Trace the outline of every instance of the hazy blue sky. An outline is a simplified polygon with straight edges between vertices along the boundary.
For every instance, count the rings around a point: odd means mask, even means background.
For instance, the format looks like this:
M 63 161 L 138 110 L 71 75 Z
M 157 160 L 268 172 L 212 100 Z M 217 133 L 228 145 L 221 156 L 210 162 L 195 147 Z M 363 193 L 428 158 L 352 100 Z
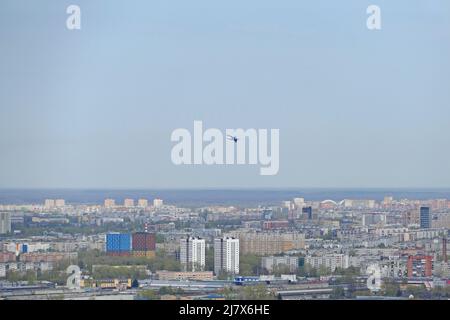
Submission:
M 321 187 L 450 187 L 450 1 L 446 0 L 347 0 L 343 1 L 255 0 L 172 0 L 146 1 L 77 0 L 65 1 L 43 0 L 0 0 L 0 187 Z M 277 176 L 259 176 L 259 166 L 174 166 L 170 158 L 172 129 L 183 127 L 192 130 L 193 120 L 203 120 L 205 127 L 230 128 L 280 128 L 280 170 Z M 66 6 L 77 3 L 82 9 L 82 28 L 79 32 L 66 30 Z M 366 9 L 369 4 L 378 4 L 382 11 L 382 31 L 369 31 L 366 27 Z

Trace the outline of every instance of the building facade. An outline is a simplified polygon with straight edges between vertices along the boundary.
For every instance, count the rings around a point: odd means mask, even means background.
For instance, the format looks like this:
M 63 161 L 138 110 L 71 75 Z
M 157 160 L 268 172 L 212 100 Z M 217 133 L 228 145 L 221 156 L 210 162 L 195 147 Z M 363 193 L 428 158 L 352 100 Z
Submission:
M 205 264 L 205 249 L 206 247 L 205 240 L 198 237 L 188 237 L 180 240 L 180 262 L 182 267 L 184 271 L 192 271 L 192 272 L 204 270 Z
M 282 268 L 284 267 L 288 268 L 290 272 L 296 272 L 298 268 L 298 257 L 288 256 L 270 256 L 268 257 L 263 257 L 261 261 L 261 264 L 262 268 L 266 269 L 267 271 L 272 272 L 278 268 Z
M 240 243 L 240 250 L 241 254 L 271 255 L 282 253 L 291 250 L 304 249 L 305 245 L 305 239 L 304 234 L 290 232 L 258 232 L 239 231 L 235 232 L 231 232 L 230 235 L 239 239 Z
M 153 203 L 154 208 L 161 208 L 163 205 L 163 200 L 161 199 L 155 199 L 154 198 Z
M 428 207 L 420 207 L 420 228 L 430 228 L 431 226 L 431 221 L 430 208 Z
M 9 212 L 0 212 L 0 234 L 6 234 L 11 232 L 11 213 Z
M 204 281 L 209 281 L 213 280 L 213 272 L 209 271 L 184 272 L 172 271 L 157 271 L 156 274 L 159 280 L 181 280 Z
M 231 237 L 225 237 L 223 238 L 218 238 L 214 240 L 214 271 L 216 275 L 217 275 L 223 272 L 234 274 L 239 274 L 239 239 Z
M 124 207 L 134 207 L 134 200 L 132 199 L 125 199 L 124 202 Z
M 325 254 L 327 255 L 313 256 L 306 256 L 305 260 L 305 264 L 309 264 L 312 267 L 316 269 L 323 267 L 329 270 L 334 271 L 338 268 L 342 269 L 346 269 L 352 266 L 358 266 L 357 260 L 351 259 L 348 255 L 342 254 Z
M 149 207 L 148 206 L 148 200 L 146 199 L 139 199 L 138 202 L 138 207 L 145 208 Z
M 108 233 L 106 236 L 106 252 L 111 255 L 123 256 L 130 255 L 132 246 L 131 234 L 113 233 Z
M 431 277 L 433 269 L 433 256 L 427 255 L 410 255 L 408 257 L 407 268 L 407 272 L 408 278 L 417 277 Z
M 115 207 L 115 200 L 113 199 L 105 199 L 104 202 L 104 207 L 106 208 L 110 208 Z

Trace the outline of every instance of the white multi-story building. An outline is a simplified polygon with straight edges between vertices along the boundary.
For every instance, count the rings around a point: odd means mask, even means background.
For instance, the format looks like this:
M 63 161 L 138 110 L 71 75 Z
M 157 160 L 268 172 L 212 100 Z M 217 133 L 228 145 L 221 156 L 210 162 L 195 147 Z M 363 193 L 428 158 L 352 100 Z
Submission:
M 56 199 L 55 202 L 55 207 L 60 208 L 65 206 L 65 200 L 63 199 Z
M 125 199 L 124 202 L 124 207 L 134 207 L 134 200 L 132 199 Z
M 55 200 L 53 199 L 46 199 L 44 203 L 44 208 L 46 209 L 50 209 L 55 207 Z
M 300 208 L 301 209 L 305 205 L 305 201 L 304 198 L 295 198 L 293 199 L 294 205 L 296 208 Z
M 0 212 L 0 234 L 5 234 L 11 232 L 11 213 L 7 212 Z
M 155 199 L 154 198 L 153 203 L 154 208 L 161 208 L 163 205 L 163 200 L 161 199 Z
M 205 266 L 205 246 L 206 248 L 205 240 L 198 237 L 188 237 L 180 240 L 180 262 L 185 272 L 186 271 L 196 271 L 203 270 Z
M 290 273 L 291 272 L 296 272 L 298 268 L 298 257 L 288 256 L 271 256 L 267 257 L 263 257 L 261 261 L 261 265 L 262 267 L 270 272 L 272 272 L 277 268 L 281 267 L 282 266 L 289 268 Z
M 375 208 L 375 204 L 376 204 L 375 200 L 371 200 L 353 199 L 344 199 L 344 207 L 349 208 Z
M 239 239 L 231 237 L 226 237 L 222 238 L 218 238 L 214 240 L 214 271 L 217 276 L 221 272 L 236 274 L 240 273 L 239 272 Z
M 305 259 L 305 263 L 310 265 L 314 268 L 324 267 L 332 271 L 336 271 L 336 268 L 346 269 L 352 266 L 355 267 L 359 265 L 358 259 L 354 257 L 350 257 L 344 254 L 327 254 L 329 255 L 315 256 L 307 256 Z
M 282 201 L 282 207 L 284 208 L 291 209 L 292 207 L 292 202 L 290 201 Z
M 148 200 L 146 199 L 139 199 L 138 202 L 138 207 L 145 208 L 149 207 L 148 206 Z
M 53 270 L 55 262 L 50 262 L 42 261 L 40 262 L 14 262 L 0 263 L 0 278 L 5 278 L 9 270 L 10 271 L 17 271 L 21 272 L 32 271 L 48 271 Z
M 105 199 L 104 202 L 104 207 L 106 208 L 110 208 L 115 207 L 115 200 L 113 199 Z
M 385 228 L 378 228 L 375 230 L 375 234 L 379 237 L 383 237 L 395 235 L 403 234 L 408 232 L 410 230 L 406 227 L 387 227 Z
M 0 265 L 0 278 L 2 278 L 6 277 L 6 269 L 7 265 L 3 263 L 1 264 Z

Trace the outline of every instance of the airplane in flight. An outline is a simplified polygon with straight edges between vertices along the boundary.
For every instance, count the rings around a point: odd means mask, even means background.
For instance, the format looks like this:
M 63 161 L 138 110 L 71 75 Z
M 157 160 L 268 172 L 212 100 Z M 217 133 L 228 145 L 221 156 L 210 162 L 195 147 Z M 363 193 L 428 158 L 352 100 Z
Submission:
M 227 135 L 227 138 L 230 140 L 235 142 L 236 144 L 238 140 L 239 139 L 235 136 Z

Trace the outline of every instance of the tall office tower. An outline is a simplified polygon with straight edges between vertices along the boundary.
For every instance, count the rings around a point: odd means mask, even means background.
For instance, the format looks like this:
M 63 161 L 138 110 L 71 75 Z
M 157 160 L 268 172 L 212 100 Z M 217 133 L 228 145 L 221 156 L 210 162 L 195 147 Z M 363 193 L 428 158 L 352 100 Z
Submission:
M 218 238 L 214 240 L 214 271 L 217 276 L 220 272 L 224 272 L 234 274 L 239 274 L 239 239 L 231 237 L 225 237 L 223 238 Z
M 420 228 L 430 228 L 431 222 L 430 208 L 428 207 L 420 207 Z
M 198 237 L 188 237 L 180 240 L 180 262 L 184 271 L 196 271 L 203 270 L 205 266 L 205 240 Z
M 65 200 L 63 199 L 59 199 L 55 200 L 55 207 L 56 207 L 60 208 L 65 206 Z
M 11 213 L 9 212 L 0 212 L 0 234 L 5 234 L 11 232 Z
M 164 200 L 160 199 L 157 198 L 153 200 L 153 205 L 155 208 L 159 208 L 163 206 L 163 201 Z
M 312 212 L 312 207 L 310 206 L 306 207 L 303 207 L 302 209 L 302 213 L 305 214 L 308 220 L 312 220 L 313 217 Z
M 134 200 L 132 199 L 125 199 L 124 202 L 124 207 L 134 207 Z
M 110 208 L 115 207 L 115 200 L 113 199 L 105 199 L 104 202 L 104 207 L 106 208 Z
M 55 206 L 55 200 L 51 199 L 46 199 L 44 203 L 44 208 L 49 209 L 54 208 Z
M 146 199 L 139 199 L 138 202 L 138 207 L 144 208 L 148 207 L 148 200 Z

